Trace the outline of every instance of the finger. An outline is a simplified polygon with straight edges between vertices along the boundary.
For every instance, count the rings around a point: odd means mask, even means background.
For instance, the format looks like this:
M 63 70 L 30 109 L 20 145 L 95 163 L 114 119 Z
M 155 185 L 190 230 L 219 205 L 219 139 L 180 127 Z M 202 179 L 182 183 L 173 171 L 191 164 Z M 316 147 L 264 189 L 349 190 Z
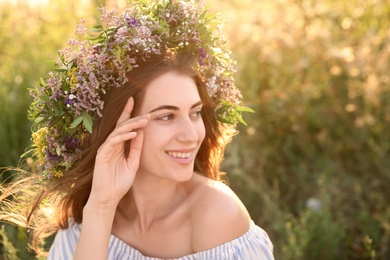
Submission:
M 147 125 L 148 121 L 148 119 L 144 117 L 136 117 L 138 118 L 133 118 L 122 123 L 116 127 L 110 135 L 117 135 L 121 133 L 134 131 L 134 130 L 145 127 Z
M 124 133 L 123 133 L 115 135 L 110 135 L 106 140 L 99 148 L 97 152 L 99 154 L 105 153 L 106 152 L 110 154 L 117 145 L 122 145 L 127 141 L 136 138 L 137 134 L 137 132 L 126 132 Z
M 131 117 L 131 114 L 133 110 L 134 106 L 134 101 L 133 97 L 130 97 L 127 102 L 117 122 L 117 126 L 118 125 Z
M 133 171 L 137 171 L 138 170 L 141 154 L 143 144 L 144 136 L 143 130 L 137 130 L 137 136 L 133 139 L 131 140 L 129 158 L 128 156 L 128 161 L 129 169 L 130 167 Z
M 150 114 L 145 114 L 145 115 L 130 119 L 125 122 L 120 126 L 116 127 L 112 133 L 108 136 L 106 140 L 101 146 L 98 150 L 98 153 L 103 149 L 108 152 L 113 149 L 115 148 L 113 147 L 119 144 L 123 145 L 124 143 L 125 142 L 130 140 L 136 137 L 136 131 L 133 130 L 137 129 L 142 128 L 146 126 L 150 118 Z

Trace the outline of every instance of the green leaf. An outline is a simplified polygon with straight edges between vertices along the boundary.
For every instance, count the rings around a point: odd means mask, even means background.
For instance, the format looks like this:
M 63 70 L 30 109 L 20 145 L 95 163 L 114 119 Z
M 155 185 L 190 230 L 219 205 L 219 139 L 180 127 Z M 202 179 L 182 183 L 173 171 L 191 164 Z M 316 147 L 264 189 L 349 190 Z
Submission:
M 26 151 L 26 152 L 21 155 L 20 154 L 20 158 L 24 158 L 27 157 L 28 154 L 35 152 L 35 149 L 30 149 Z
M 60 156 L 62 151 L 61 152 L 61 148 L 59 147 L 57 147 L 56 150 L 57 155 Z
M 220 114 L 221 114 L 225 112 L 231 108 L 233 106 L 230 104 L 225 104 L 221 106 L 221 107 L 217 109 L 217 113 Z
M 94 26 L 93 26 L 90 28 L 92 32 L 96 32 L 97 33 L 103 31 L 104 29 L 102 25 L 96 25 Z
M 199 17 L 199 20 L 203 20 L 207 14 L 207 10 L 206 10 L 204 11 L 203 12 Z
M 69 135 L 72 136 L 76 133 L 77 129 L 75 128 L 71 128 L 67 131 L 69 131 Z
M 57 68 L 59 69 L 54 69 L 54 71 L 59 72 L 66 72 L 69 70 L 65 69 Z
M 115 32 L 116 32 L 118 28 L 117 26 L 112 26 L 110 27 L 105 31 L 109 33 L 112 32 L 110 33 Z
M 40 85 L 43 87 L 47 86 L 46 85 L 45 80 L 44 82 L 43 78 L 40 78 Z
M 91 36 L 86 37 L 87 39 L 91 41 L 95 41 L 101 39 L 101 38 L 104 39 L 105 37 L 104 36 L 104 32 L 95 37 L 89 37 Z
M 37 124 L 44 122 L 45 118 L 43 117 L 39 117 L 37 118 L 33 121 Z
M 252 109 L 248 107 L 244 106 L 238 106 L 234 109 L 236 109 L 236 111 L 243 112 L 255 113 L 255 110 Z
M 63 64 L 66 64 L 66 61 L 64 55 L 59 51 L 57 52 Z
M 220 116 L 222 115 L 217 115 L 218 120 L 223 123 L 232 124 L 232 122 L 228 120 L 224 117 Z
M 218 17 L 219 14 L 217 13 L 211 13 L 206 16 L 206 21 L 210 21 L 213 20 Z
M 83 116 L 78 116 L 80 117 L 75 118 L 73 122 L 72 123 L 70 128 L 74 128 L 78 126 L 83 120 Z
M 244 119 L 243 119 L 241 115 L 237 115 L 237 117 L 236 117 L 239 122 L 246 126 L 247 126 L 247 124 Z
M 50 98 L 44 95 L 40 95 L 42 96 L 39 96 L 39 99 L 45 102 L 49 102 L 50 100 Z
M 53 109 L 56 114 L 57 115 L 61 117 L 64 113 L 63 109 L 60 107 L 54 107 L 54 109 Z
M 92 133 L 93 119 L 89 114 L 85 113 L 83 115 L 83 123 L 84 127 L 88 130 L 88 132 Z

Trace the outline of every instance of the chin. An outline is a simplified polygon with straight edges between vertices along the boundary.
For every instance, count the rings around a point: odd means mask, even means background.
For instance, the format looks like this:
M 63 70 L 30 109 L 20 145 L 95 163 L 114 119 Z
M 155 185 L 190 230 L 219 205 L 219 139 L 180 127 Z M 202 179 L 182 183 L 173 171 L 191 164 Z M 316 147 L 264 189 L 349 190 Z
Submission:
M 174 173 L 173 180 L 179 182 L 185 182 L 191 179 L 194 173 L 193 168 L 190 169 L 192 170 L 184 170 L 180 171 L 176 170 Z

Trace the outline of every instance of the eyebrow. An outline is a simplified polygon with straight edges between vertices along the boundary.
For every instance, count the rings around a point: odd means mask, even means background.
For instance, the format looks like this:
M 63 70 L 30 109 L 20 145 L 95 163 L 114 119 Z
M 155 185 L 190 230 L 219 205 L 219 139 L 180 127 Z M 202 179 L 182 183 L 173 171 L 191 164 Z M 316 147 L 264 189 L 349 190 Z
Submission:
M 156 108 L 151 110 L 149 113 L 155 112 L 159 110 L 165 110 L 163 109 L 172 110 L 179 110 L 179 108 L 175 106 L 169 105 L 164 105 L 160 106 Z M 202 105 L 202 101 L 198 101 L 198 102 L 192 105 L 191 108 L 192 109 L 200 105 Z

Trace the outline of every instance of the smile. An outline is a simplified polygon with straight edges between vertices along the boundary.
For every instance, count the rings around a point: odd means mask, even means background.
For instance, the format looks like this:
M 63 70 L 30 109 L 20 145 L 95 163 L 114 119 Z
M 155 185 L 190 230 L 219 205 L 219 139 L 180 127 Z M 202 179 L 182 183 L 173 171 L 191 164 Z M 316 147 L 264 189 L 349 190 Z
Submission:
M 176 158 L 184 158 L 182 159 L 189 158 L 192 154 L 192 152 L 183 153 L 177 152 L 167 152 L 168 154 L 169 155 Z

